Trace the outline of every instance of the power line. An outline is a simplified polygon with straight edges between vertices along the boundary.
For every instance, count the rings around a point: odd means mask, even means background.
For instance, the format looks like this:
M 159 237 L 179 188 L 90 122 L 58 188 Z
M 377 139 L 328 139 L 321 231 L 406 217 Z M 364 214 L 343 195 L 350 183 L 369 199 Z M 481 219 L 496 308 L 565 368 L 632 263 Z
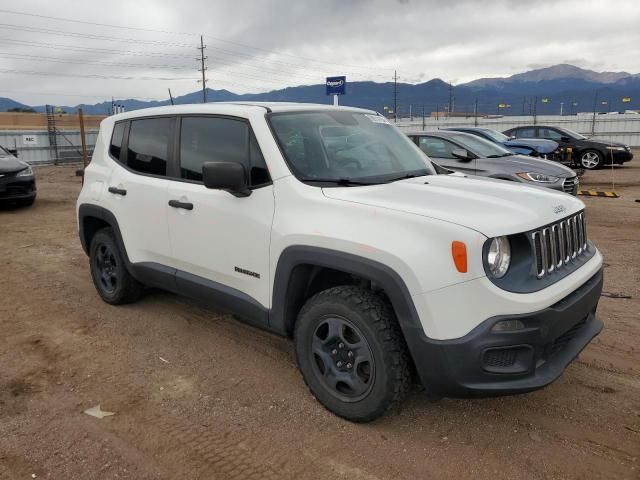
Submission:
M 191 77 L 130 77 L 109 75 L 87 74 L 56 73 L 40 71 L 29 71 L 6 69 L 0 69 L 0 73 L 28 75 L 50 76 L 73 77 L 85 78 L 108 79 L 133 80 L 143 80 L 166 81 L 189 80 L 195 80 Z
M 124 63 L 116 62 L 95 62 L 70 60 L 58 57 L 51 57 L 4 52 L 0 52 L 0 57 L 11 59 L 15 57 L 18 60 L 29 60 L 36 59 L 40 61 L 45 61 L 59 63 L 66 63 L 83 65 L 106 66 L 131 67 L 140 68 L 161 69 L 184 70 L 192 69 L 190 66 L 175 66 L 169 65 L 147 64 Z
M 5 9 L 0 9 L 0 13 L 26 16 L 53 20 L 73 23 L 121 29 L 127 30 L 149 32 L 175 35 L 194 36 L 196 34 L 185 32 L 177 32 L 155 29 L 140 27 L 132 27 L 128 26 L 86 21 L 66 18 L 18 11 Z M 276 51 L 231 41 L 209 35 L 203 35 L 216 41 L 245 48 L 272 54 L 305 60 L 305 61 L 328 65 L 366 70 L 371 71 L 370 67 L 359 66 L 332 62 L 327 62 L 291 54 Z M 387 67 L 380 70 L 392 70 Z

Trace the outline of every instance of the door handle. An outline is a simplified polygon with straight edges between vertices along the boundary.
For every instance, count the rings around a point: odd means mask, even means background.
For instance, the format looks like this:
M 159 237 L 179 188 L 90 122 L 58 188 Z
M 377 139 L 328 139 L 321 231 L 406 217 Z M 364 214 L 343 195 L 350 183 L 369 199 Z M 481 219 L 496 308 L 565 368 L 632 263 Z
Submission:
M 171 200 L 167 203 L 172 207 L 175 208 L 179 208 L 187 210 L 193 210 L 194 206 L 193 207 L 193 203 L 186 202 L 182 202 L 178 200 Z
M 108 190 L 109 193 L 125 196 L 127 193 L 126 189 L 122 189 L 115 187 L 109 187 Z

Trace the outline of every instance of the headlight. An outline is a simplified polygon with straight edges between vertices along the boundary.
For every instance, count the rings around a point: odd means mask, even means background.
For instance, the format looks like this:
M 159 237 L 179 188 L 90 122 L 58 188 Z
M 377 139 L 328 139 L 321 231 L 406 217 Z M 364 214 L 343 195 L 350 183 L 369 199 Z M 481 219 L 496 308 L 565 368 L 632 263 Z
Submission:
M 486 260 L 493 278 L 502 278 L 507 272 L 510 264 L 511 256 L 510 244 L 508 238 L 504 236 L 500 237 L 497 237 L 492 240 L 488 251 Z
M 517 173 L 517 175 L 525 180 L 534 182 L 543 183 L 553 183 L 559 180 L 559 178 L 554 176 L 548 175 L 542 173 L 532 172 L 526 172 L 524 173 Z
M 620 151 L 624 151 L 626 150 L 625 147 L 617 146 L 607 146 L 606 148 L 609 150 Z
M 31 167 L 30 166 L 25 169 L 17 173 L 16 177 L 24 177 L 33 176 L 33 171 Z

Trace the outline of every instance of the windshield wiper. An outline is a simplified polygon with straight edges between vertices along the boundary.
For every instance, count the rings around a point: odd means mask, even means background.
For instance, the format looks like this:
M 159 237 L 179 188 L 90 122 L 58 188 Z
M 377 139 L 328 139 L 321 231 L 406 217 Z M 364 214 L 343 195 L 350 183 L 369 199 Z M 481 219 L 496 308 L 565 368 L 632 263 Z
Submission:
M 389 183 L 402 180 L 407 179 L 425 176 L 429 174 L 427 173 L 408 173 L 400 176 L 396 177 L 386 180 L 385 181 L 384 183 Z
M 358 186 L 375 185 L 380 182 L 365 182 L 361 181 L 353 180 L 346 178 L 331 179 L 327 178 L 301 178 L 300 180 L 304 182 L 313 183 L 328 183 L 335 184 L 341 186 Z
M 511 156 L 513 154 L 509 153 L 504 153 L 502 154 L 493 154 L 486 157 L 487 158 L 499 158 L 507 156 Z

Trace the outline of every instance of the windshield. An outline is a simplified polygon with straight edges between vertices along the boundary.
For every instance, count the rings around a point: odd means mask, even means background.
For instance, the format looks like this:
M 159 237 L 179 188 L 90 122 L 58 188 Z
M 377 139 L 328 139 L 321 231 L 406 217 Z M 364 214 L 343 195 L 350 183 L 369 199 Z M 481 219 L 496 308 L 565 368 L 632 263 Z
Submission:
M 579 139 L 588 139 L 585 136 L 569 129 L 563 128 L 559 128 L 557 129 L 563 132 L 569 136 L 572 137 Z
M 480 157 L 481 158 L 493 158 L 512 155 L 510 151 L 501 146 L 484 139 L 470 135 L 453 135 L 451 139 Z
M 484 133 L 495 141 L 502 143 L 507 141 L 511 138 L 497 131 L 488 129 L 486 130 L 482 130 L 483 134 Z
M 370 184 L 391 181 L 412 176 L 435 174 L 434 169 L 427 158 L 408 137 L 387 122 L 385 118 L 378 115 L 336 110 L 326 111 L 286 113 L 275 113 L 269 117 L 272 128 L 287 161 L 294 174 L 302 181 L 324 181 L 344 184 L 348 182 Z

